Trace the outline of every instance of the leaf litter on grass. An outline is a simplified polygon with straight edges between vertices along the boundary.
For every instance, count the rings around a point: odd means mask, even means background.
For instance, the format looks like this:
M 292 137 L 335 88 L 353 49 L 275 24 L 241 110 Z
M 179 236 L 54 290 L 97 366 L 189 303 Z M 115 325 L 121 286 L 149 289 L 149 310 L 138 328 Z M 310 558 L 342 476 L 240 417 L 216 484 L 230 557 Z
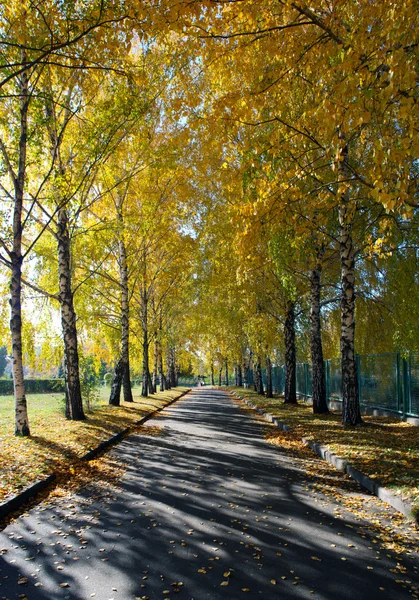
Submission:
M 334 504 L 334 518 L 340 520 L 364 540 L 369 540 L 371 551 L 374 547 L 378 557 L 381 552 L 394 559 L 395 563 L 391 571 L 396 582 L 409 591 L 414 599 L 419 599 L 419 586 L 415 586 L 407 573 L 412 567 L 406 562 L 417 558 L 419 551 L 419 543 L 417 531 L 411 524 L 407 524 L 405 518 L 376 497 L 361 493 L 358 485 L 346 474 L 336 469 L 329 463 L 320 459 L 301 439 L 302 432 L 295 429 L 286 432 L 269 423 L 259 414 L 233 396 L 231 400 L 240 406 L 241 410 L 255 418 L 265 426 L 265 437 L 268 443 L 276 445 L 279 451 L 293 458 L 307 478 L 306 488 L 308 492 L 311 488 L 315 493 L 314 500 L 325 507 Z M 356 551 L 356 544 L 349 544 L 348 547 Z M 312 561 L 320 560 L 315 556 L 311 556 Z M 272 407 L 265 409 L 272 414 Z M 416 574 L 418 574 L 418 568 L 413 566 Z M 348 560 L 343 555 L 341 560 Z M 367 569 L 374 568 L 367 564 Z
M 121 403 L 121 407 L 112 407 L 106 404 L 99 405 L 89 414 L 86 421 L 78 422 L 66 420 L 63 413 L 61 400 L 55 395 L 38 395 L 27 398 L 30 411 L 32 437 L 15 437 L 13 427 L 13 398 L 6 397 L 1 409 L 0 438 L 0 502 L 17 493 L 27 486 L 53 472 L 57 474 L 59 481 L 70 476 L 75 476 L 77 472 L 89 473 L 89 468 L 85 462 L 79 461 L 82 455 L 116 433 L 128 427 L 137 432 L 135 424 L 141 417 L 163 406 L 189 388 L 178 387 L 143 399 L 138 392 L 134 394 L 134 403 Z M 149 426 L 147 436 L 154 433 Z M 90 461 L 89 465 L 94 465 L 94 461 Z
M 292 440 L 304 437 L 328 446 L 332 452 L 349 461 L 353 467 L 369 476 L 378 480 L 404 500 L 409 502 L 419 510 L 419 431 L 417 427 L 396 418 L 373 416 L 363 416 L 364 426 L 350 428 L 342 427 L 340 414 L 314 415 L 310 404 L 300 402 L 296 405 L 285 405 L 282 398 L 277 396 L 272 399 L 267 399 L 248 389 L 234 388 L 240 396 L 249 400 L 255 405 L 292 427 L 292 432 L 297 434 L 283 443 L 294 444 Z

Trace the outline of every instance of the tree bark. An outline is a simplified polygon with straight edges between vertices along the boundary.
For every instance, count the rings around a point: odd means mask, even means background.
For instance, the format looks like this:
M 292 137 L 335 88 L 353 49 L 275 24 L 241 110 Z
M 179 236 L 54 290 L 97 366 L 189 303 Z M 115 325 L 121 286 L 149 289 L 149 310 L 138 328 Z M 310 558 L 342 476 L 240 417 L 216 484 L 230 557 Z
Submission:
M 311 293 L 310 316 L 310 338 L 312 369 L 312 391 L 313 413 L 318 414 L 325 414 L 329 412 L 327 404 L 323 352 L 322 347 L 320 302 L 321 298 L 321 282 L 322 266 L 321 262 L 324 252 L 324 246 L 317 249 L 317 263 L 315 267 L 310 273 L 310 289 Z
M 58 298 L 60 303 L 61 319 L 64 347 L 64 369 L 66 389 L 66 418 L 73 420 L 85 420 L 82 401 L 79 370 L 79 362 L 76 317 L 73 294 L 71 262 L 71 244 L 68 219 L 68 213 L 64 199 L 58 196 L 56 201 L 57 209 L 57 219 L 56 236 L 58 248 L 58 263 L 59 291 Z M 52 164 L 56 167 L 58 180 L 65 176 L 66 168 L 61 159 L 60 153 L 62 138 L 57 129 L 57 117 L 54 103 L 50 94 L 52 90 L 48 89 L 45 98 L 45 110 L 47 117 L 47 127 L 49 135 Z M 71 111 L 67 105 L 64 112 L 61 134 L 71 118 Z M 57 196 L 59 193 L 57 185 Z
M 11 268 L 10 295 L 10 306 L 11 310 L 10 327 L 12 342 L 12 367 L 14 387 L 15 407 L 15 436 L 29 436 L 30 432 L 24 381 L 23 364 L 22 337 L 21 299 L 22 253 L 22 221 L 23 203 L 26 174 L 29 96 L 28 89 L 28 76 L 25 70 L 19 80 L 19 91 L 21 96 L 20 105 L 20 128 L 18 166 L 18 171 L 14 181 L 13 237 L 13 249 L 10 255 Z M 23 53 L 22 62 L 26 61 L 25 53 Z
M 218 382 L 218 386 L 222 387 L 222 367 L 220 367 L 219 371 Z
M 295 336 L 295 303 L 290 300 L 287 303 L 287 309 L 284 327 L 285 351 L 285 403 L 290 404 L 297 404 L 296 389 L 296 359 Z
M 129 290 L 128 271 L 125 242 L 122 236 L 118 241 L 119 257 L 120 278 L 121 292 L 121 356 L 124 366 L 123 385 L 125 402 L 133 402 L 130 375 L 129 346 Z M 123 227 L 123 220 L 122 211 L 120 208 L 118 216 L 120 222 Z
M 12 366 L 14 387 L 15 405 L 15 436 L 29 436 L 30 432 L 24 381 L 23 366 L 22 337 L 21 300 L 21 273 L 22 257 L 16 254 L 16 249 L 11 257 L 12 271 L 10 287 L 10 301 L 11 313 L 10 326 L 12 342 Z
M 59 285 L 59 297 L 61 313 L 61 321 L 64 345 L 64 363 L 66 390 L 66 418 L 77 421 L 85 419 L 83 408 L 79 372 L 79 363 L 77 329 L 72 288 L 71 253 L 67 211 L 64 207 L 59 209 L 57 219 L 58 263 Z
M 121 381 L 123 385 L 124 399 L 125 402 L 133 402 L 130 377 L 129 354 L 129 300 L 128 271 L 126 255 L 126 248 L 123 238 L 118 239 L 118 256 L 121 296 L 121 302 L 120 306 L 121 314 L 121 354 L 118 364 L 122 370 L 122 374 L 115 369 L 114 380 L 122 377 Z M 112 384 L 109 404 L 116 406 L 120 405 L 120 396 L 121 386 L 116 380 L 114 385 Z M 123 226 L 122 201 L 119 202 L 118 209 L 118 220 L 121 227 L 121 237 L 123 234 Z M 113 394 L 118 394 L 117 398 Z
M 166 363 L 166 389 L 171 389 L 171 375 L 170 377 L 171 369 L 171 355 L 170 348 L 169 346 L 167 350 Z
M 165 390 L 165 379 L 163 367 L 163 356 L 161 344 L 159 342 L 159 359 L 158 357 L 159 363 L 159 372 L 160 386 L 160 390 L 161 392 Z
M 143 336 L 142 347 L 142 390 L 141 394 L 144 398 L 148 396 L 149 384 L 148 378 L 149 374 L 149 359 L 148 322 L 148 302 L 146 290 L 143 289 L 141 299 L 141 320 Z
M 237 384 L 240 388 L 241 387 L 243 386 L 243 379 L 242 368 L 240 363 L 238 363 L 237 366 Z
M 214 365 L 215 364 L 211 363 L 211 385 L 213 386 L 215 385 L 214 372 Z
M 154 352 L 153 373 L 152 379 L 153 393 L 157 393 L 157 384 L 158 372 L 159 350 L 159 344 L 157 331 L 155 331 Z
M 117 361 L 114 371 L 114 376 L 112 381 L 111 390 L 109 401 L 109 404 L 113 406 L 120 406 L 120 395 L 122 383 L 124 375 L 124 364 L 121 357 Z
M 175 350 L 174 346 L 169 348 L 170 362 L 170 369 L 169 373 L 170 379 L 170 386 L 172 387 L 176 387 L 177 383 L 176 382 L 176 363 Z
M 243 363 L 243 385 L 246 387 L 248 387 L 249 383 L 249 365 L 248 365 L 245 360 Z
M 257 359 L 255 371 L 255 380 L 256 390 L 258 394 L 263 395 L 264 395 L 263 383 L 262 374 L 261 359 L 258 355 Z
M 339 209 L 341 278 L 341 337 L 340 342 L 342 369 L 342 424 L 352 426 L 364 423 L 361 416 L 358 389 L 354 343 L 355 339 L 355 250 L 353 242 L 352 230 L 353 216 L 355 207 L 350 198 L 349 186 L 341 193 Z M 338 135 L 341 142 L 341 150 L 338 171 L 341 178 L 346 181 L 352 177 L 348 161 L 348 148 L 344 134 L 341 130 Z
M 228 361 L 229 360 L 225 359 L 225 385 L 228 386 L 229 384 L 229 376 L 228 365 Z
M 148 389 L 150 394 L 154 394 L 155 393 L 153 388 L 152 377 L 149 369 L 147 375 L 148 386 Z
M 272 398 L 273 396 L 272 373 L 272 364 L 269 356 L 267 356 L 266 359 L 266 397 L 268 398 Z

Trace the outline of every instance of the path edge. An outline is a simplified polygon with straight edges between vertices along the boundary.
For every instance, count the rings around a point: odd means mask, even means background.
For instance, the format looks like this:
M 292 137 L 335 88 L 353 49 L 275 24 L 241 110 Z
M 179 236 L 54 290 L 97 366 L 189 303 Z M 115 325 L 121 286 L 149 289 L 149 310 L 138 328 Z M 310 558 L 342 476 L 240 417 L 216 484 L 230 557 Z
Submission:
M 301 441 L 312 449 L 319 457 L 333 465 L 336 469 L 345 472 L 361 486 L 402 514 L 409 520 L 419 525 L 419 514 L 414 514 L 411 504 L 402 500 L 379 481 L 363 473 L 351 465 L 349 461 L 331 452 L 328 446 L 324 445 L 302 436 Z M 240 400 L 283 431 L 291 431 L 292 429 L 289 425 L 280 421 L 272 415 L 265 412 L 250 401 L 240 396 L 233 390 L 228 392 Z
M 6 518 L 13 512 L 23 507 L 28 501 L 32 500 L 56 480 L 56 475 L 54 472 L 36 481 L 25 488 L 15 495 L 0 504 L 0 521 Z M 191 387 L 178 396 L 172 399 L 162 406 L 148 413 L 131 425 L 107 439 L 101 442 L 97 446 L 78 458 L 82 461 L 90 461 L 122 440 L 124 436 L 128 435 L 132 429 L 152 418 L 158 413 L 174 403 L 191 391 Z

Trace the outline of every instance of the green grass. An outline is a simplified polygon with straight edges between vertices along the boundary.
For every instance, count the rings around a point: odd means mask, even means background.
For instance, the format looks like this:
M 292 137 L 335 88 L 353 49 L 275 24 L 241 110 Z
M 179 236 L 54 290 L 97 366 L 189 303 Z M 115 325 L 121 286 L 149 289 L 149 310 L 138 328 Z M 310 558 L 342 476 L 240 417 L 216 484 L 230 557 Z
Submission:
M 140 388 L 133 388 L 134 403 L 121 402 L 121 407 L 112 407 L 108 405 L 109 388 L 101 388 L 99 401 L 91 412 L 87 413 L 88 419 L 82 422 L 69 421 L 65 419 L 63 394 L 46 394 L 28 395 L 27 399 L 31 436 L 26 438 L 14 437 L 14 396 L 0 396 L 0 502 L 43 476 L 52 472 L 68 472 L 72 465 L 77 465 L 81 456 L 104 440 L 127 427 L 132 426 L 143 416 L 160 408 L 189 388 L 179 386 L 168 391 L 158 393 L 142 399 Z

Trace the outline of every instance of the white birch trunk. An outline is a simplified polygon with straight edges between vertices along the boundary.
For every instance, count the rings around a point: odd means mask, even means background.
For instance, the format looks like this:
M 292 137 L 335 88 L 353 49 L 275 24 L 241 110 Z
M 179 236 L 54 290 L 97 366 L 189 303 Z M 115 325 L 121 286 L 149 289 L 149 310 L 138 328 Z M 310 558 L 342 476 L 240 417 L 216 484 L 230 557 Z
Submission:
M 362 423 L 358 393 L 357 377 L 355 355 L 355 253 L 352 234 L 352 226 L 355 207 L 351 201 L 349 190 L 349 183 L 347 183 L 340 197 L 339 209 L 341 278 L 341 336 L 340 343 L 342 366 L 342 424 L 347 425 L 356 425 Z M 339 136 L 342 146 L 338 170 L 341 180 L 346 181 L 350 179 L 351 173 L 348 162 L 348 148 L 344 135 L 340 130 Z
M 312 368 L 312 389 L 313 413 L 318 414 L 329 413 L 326 398 L 325 373 L 322 347 L 320 303 L 321 295 L 321 288 L 322 260 L 324 253 L 324 248 L 320 246 L 317 250 L 317 263 L 310 273 L 310 341 Z
M 20 104 L 20 128 L 18 170 L 14 183 L 15 192 L 13 218 L 13 250 L 11 254 L 11 264 L 12 272 L 10 286 L 10 303 L 11 311 L 10 326 L 12 342 L 12 367 L 14 386 L 15 408 L 15 436 L 29 436 L 30 432 L 24 381 L 23 364 L 22 337 L 21 298 L 22 252 L 22 217 L 25 180 L 26 176 L 28 113 L 29 104 L 28 81 L 27 70 L 21 74 L 19 85 L 21 97 Z M 26 61 L 26 57 L 23 53 L 22 62 Z
M 66 208 L 61 208 L 58 212 L 58 224 L 57 228 L 58 254 L 59 296 L 64 347 L 64 363 L 66 390 L 66 418 L 73 420 L 85 420 L 82 400 L 79 371 L 79 364 L 77 330 L 72 288 L 71 257 L 70 241 L 68 227 L 68 218 Z

